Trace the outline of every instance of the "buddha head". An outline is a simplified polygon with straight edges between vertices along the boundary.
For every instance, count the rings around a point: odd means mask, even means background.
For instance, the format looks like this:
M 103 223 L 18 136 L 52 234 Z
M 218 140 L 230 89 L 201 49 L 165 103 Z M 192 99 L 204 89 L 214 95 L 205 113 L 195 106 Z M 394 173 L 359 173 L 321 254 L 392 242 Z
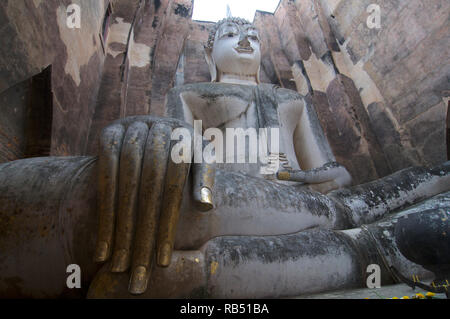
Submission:
M 239 18 L 228 18 L 218 22 L 215 27 L 210 33 L 207 45 L 205 46 L 206 58 L 210 70 L 212 82 L 221 82 L 243 84 L 259 84 L 259 74 L 261 58 L 260 41 L 258 33 L 254 25 L 246 20 Z

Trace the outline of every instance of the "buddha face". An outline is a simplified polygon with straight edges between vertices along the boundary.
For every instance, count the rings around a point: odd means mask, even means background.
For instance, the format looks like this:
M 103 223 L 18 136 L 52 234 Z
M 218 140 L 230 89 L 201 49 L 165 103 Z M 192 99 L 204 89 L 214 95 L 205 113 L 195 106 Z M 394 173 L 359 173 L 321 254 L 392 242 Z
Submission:
M 231 21 L 227 21 L 220 26 L 216 32 L 211 54 L 212 62 L 216 65 L 218 79 L 222 75 L 229 74 L 245 76 L 249 76 L 257 78 L 259 70 L 261 58 L 260 43 L 258 32 L 251 24 L 240 25 Z

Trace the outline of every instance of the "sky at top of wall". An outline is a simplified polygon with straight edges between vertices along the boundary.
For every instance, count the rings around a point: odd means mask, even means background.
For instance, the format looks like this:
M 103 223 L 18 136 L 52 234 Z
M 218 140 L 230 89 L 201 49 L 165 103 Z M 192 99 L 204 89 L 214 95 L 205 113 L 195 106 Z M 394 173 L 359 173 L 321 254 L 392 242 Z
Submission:
M 264 11 L 273 13 L 276 9 L 280 1 L 281 0 L 194 0 L 193 20 L 202 21 L 207 21 L 216 22 L 227 17 L 227 4 L 229 7 L 233 17 L 239 17 L 244 18 L 252 22 L 253 21 L 256 10 Z

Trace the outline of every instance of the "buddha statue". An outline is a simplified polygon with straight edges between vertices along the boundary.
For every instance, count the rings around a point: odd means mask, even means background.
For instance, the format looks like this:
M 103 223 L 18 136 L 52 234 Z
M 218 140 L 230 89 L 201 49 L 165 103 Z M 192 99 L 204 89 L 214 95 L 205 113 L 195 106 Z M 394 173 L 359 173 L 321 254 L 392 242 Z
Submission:
M 394 281 L 390 265 L 406 275 L 430 276 L 430 272 L 403 256 L 397 246 L 395 226 L 398 220 L 423 208 L 439 210 L 448 202 L 450 187 L 450 163 L 433 168 L 413 167 L 367 184 L 350 187 L 351 178 L 346 169 L 336 162 L 313 108 L 299 93 L 259 82 L 260 46 L 258 32 L 250 22 L 236 18 L 228 18 L 216 24 L 205 49 L 213 83 L 189 84 L 171 89 L 167 96 L 166 117 L 138 116 L 118 120 L 104 129 L 101 136 L 98 157 L 54 157 L 20 160 L 0 165 L 0 249 L 0 296 L 54 297 L 72 293 L 66 286 L 67 265 L 77 264 L 82 271 L 82 293 L 91 298 L 159 298 L 178 297 L 254 298 L 289 296 L 363 286 L 366 265 L 379 263 L 383 268 L 383 283 Z M 198 160 L 186 149 L 207 148 L 215 144 L 213 161 Z M 255 141 L 250 137 L 252 128 L 262 133 L 256 143 L 263 148 L 261 161 L 246 161 L 254 152 Z M 229 129 L 247 131 L 244 143 L 228 144 Z M 221 153 L 218 142 L 223 134 L 227 135 L 227 149 Z M 188 147 L 180 151 L 178 147 L 182 141 Z M 181 137 L 179 129 L 192 133 Z M 417 207 L 406 208 L 428 199 Z M 200 140 L 195 139 L 196 132 L 202 135 Z M 173 160 L 178 154 L 182 161 Z

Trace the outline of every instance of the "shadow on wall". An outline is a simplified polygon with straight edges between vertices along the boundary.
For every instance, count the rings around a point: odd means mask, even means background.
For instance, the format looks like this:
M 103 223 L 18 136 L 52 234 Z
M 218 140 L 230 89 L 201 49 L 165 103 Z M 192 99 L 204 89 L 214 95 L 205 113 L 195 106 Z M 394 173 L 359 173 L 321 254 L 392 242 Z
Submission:
M 6 90 L 0 94 L 0 163 L 24 158 L 46 156 L 50 155 L 52 128 L 53 106 L 53 96 L 51 86 L 51 79 L 52 69 L 50 65 L 40 73 Z

